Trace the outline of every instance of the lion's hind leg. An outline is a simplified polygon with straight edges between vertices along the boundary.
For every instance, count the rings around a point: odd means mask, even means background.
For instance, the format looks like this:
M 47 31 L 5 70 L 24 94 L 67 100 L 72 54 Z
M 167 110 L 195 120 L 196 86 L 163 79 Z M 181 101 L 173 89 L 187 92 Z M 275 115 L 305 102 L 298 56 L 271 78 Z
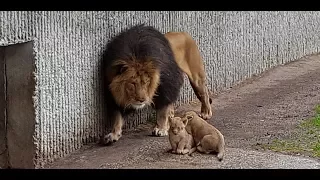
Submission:
M 186 51 L 188 59 L 186 63 L 188 63 L 189 69 L 189 73 L 187 73 L 189 80 L 190 83 L 198 99 L 200 100 L 201 104 L 201 117 L 206 120 L 211 118 L 212 116 L 212 110 L 211 106 L 212 100 L 209 96 L 209 93 L 206 84 L 206 75 L 203 60 L 201 56 L 200 52 L 197 47 L 197 45 L 194 45 L 187 53 Z M 195 44 L 194 40 L 192 42 Z
M 187 74 L 190 83 L 192 87 L 194 92 L 201 103 L 201 117 L 206 120 L 210 119 L 212 116 L 212 108 L 211 106 L 212 100 L 209 96 L 209 94 L 206 83 L 206 75 L 203 60 L 197 45 L 195 41 L 189 37 L 188 41 L 187 39 L 188 48 L 185 50 L 183 58 L 180 57 L 180 59 L 178 63 L 180 68 Z
M 205 135 L 201 140 L 199 145 L 197 146 L 197 150 L 200 152 L 207 154 L 214 152 L 218 151 L 217 150 L 219 139 L 217 137 L 210 135 Z
M 206 120 L 212 118 L 212 110 L 211 105 L 212 101 L 209 95 L 208 90 L 206 86 L 206 76 L 204 68 L 204 64 L 197 44 L 190 34 L 183 32 L 169 32 L 164 35 L 168 40 L 174 53 L 176 62 L 182 71 L 187 74 L 190 83 L 197 97 L 201 102 L 201 117 Z
M 209 96 L 209 94 L 207 88 L 205 84 L 205 78 L 200 79 L 202 78 L 197 77 L 196 80 L 189 78 L 190 83 L 198 99 L 200 100 L 201 104 L 201 114 L 200 114 L 203 119 L 207 120 L 211 118 L 213 114 L 212 112 L 212 108 L 211 106 L 212 100 Z
M 200 114 L 203 119 L 207 120 L 211 118 L 213 113 L 212 112 L 212 108 L 211 106 L 212 100 L 209 96 L 209 93 L 206 84 L 206 74 L 205 74 L 203 62 L 200 56 L 200 53 L 196 49 L 197 53 L 193 53 L 189 52 L 189 59 L 187 59 L 185 63 L 187 63 L 189 69 L 185 71 L 187 75 L 192 88 L 197 97 L 201 103 L 201 114 Z

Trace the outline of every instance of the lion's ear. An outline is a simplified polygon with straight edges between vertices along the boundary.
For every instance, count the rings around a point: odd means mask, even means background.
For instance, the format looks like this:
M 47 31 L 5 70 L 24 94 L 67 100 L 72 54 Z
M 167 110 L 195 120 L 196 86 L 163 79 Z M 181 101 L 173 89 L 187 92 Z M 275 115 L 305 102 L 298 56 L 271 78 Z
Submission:
M 189 119 L 185 119 L 182 121 L 185 126 L 187 126 L 188 120 Z
M 194 118 L 193 115 L 189 114 L 187 114 L 186 117 L 187 120 L 189 121 L 193 119 Z
M 171 126 L 172 122 L 172 120 L 173 118 L 169 116 L 168 118 L 169 126 Z

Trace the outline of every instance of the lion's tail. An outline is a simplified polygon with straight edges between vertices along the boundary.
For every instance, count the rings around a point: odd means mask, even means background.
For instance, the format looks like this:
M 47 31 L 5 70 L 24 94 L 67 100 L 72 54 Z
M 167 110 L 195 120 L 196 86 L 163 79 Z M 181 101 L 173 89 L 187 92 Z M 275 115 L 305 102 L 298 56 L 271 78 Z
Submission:
M 219 161 L 222 161 L 224 157 L 225 153 L 225 144 L 224 137 L 221 133 L 220 131 L 217 131 L 220 138 L 220 143 L 218 145 L 218 152 L 217 157 Z

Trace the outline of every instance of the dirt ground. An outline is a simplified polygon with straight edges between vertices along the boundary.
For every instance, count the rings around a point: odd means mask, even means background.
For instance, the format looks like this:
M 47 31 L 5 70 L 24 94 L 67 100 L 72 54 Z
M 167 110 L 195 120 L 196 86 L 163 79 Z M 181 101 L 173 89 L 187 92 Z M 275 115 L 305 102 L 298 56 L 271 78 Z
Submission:
M 196 153 L 194 157 L 175 155 L 165 152 L 170 148 L 168 137 L 154 137 L 148 136 L 151 132 L 151 124 L 140 125 L 136 130 L 125 132 L 121 140 L 111 146 L 103 147 L 95 145 L 88 145 L 67 157 L 56 161 L 46 166 L 45 168 L 320 168 L 319 163 L 319 159 L 312 159 L 309 157 L 302 157 L 283 155 L 279 153 L 267 152 L 260 150 L 256 145 L 270 142 L 274 139 L 286 136 L 292 132 L 299 123 L 303 120 L 313 116 L 315 105 L 320 104 L 320 55 L 313 55 L 282 66 L 279 66 L 268 71 L 259 76 L 255 77 L 217 95 L 213 99 L 213 104 L 214 115 L 210 122 L 221 131 L 225 138 L 227 150 L 225 161 L 219 163 L 213 155 L 203 155 Z M 201 106 L 197 103 L 182 106 L 177 109 L 178 116 L 181 112 L 191 109 L 199 111 Z

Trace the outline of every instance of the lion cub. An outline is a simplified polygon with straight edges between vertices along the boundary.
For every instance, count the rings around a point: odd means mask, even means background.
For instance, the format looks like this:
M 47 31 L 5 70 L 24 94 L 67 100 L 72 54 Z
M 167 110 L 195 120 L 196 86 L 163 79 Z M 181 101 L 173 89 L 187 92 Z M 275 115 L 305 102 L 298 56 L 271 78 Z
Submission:
M 169 132 L 169 139 L 172 149 L 171 153 L 181 154 L 185 154 L 189 153 L 190 156 L 196 149 L 195 144 L 195 143 L 192 136 L 187 132 L 185 128 L 188 122 L 188 120 L 187 119 L 183 120 L 179 117 L 171 117 L 173 116 L 169 117 L 169 123 L 170 127 Z
M 220 162 L 224 158 L 225 148 L 225 144 L 224 137 L 221 133 L 220 131 L 200 117 L 199 118 L 198 114 L 193 111 L 189 111 L 185 113 L 185 115 L 181 118 L 182 122 L 187 121 L 188 123 L 186 127 L 186 131 L 191 134 L 195 142 L 197 150 L 200 152 L 208 154 L 214 152 L 218 153 L 217 157 Z

